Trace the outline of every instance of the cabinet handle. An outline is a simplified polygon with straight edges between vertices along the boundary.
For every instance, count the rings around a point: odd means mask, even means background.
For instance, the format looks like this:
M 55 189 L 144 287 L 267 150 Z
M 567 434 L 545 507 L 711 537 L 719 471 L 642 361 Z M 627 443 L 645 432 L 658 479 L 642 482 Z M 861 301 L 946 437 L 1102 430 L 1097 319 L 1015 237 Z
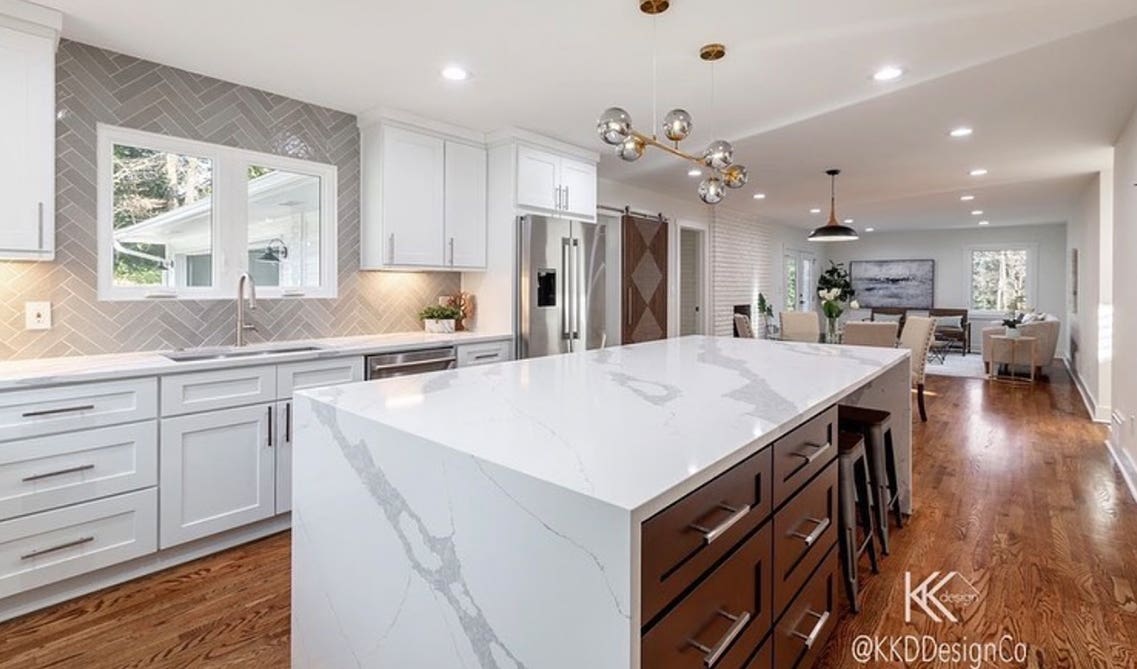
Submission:
M 721 658 L 727 649 L 741 633 L 752 617 L 748 611 L 736 616 L 720 609 L 717 614 L 734 622 L 723 637 L 713 647 L 708 647 L 692 639 L 687 640 L 689 644 L 704 653 L 703 665 L 708 669 L 712 668 Z
M 292 419 L 291 402 L 287 402 L 285 405 L 285 442 L 291 445 L 292 437 Z
M 817 621 L 809 634 L 804 634 L 794 631 L 789 636 L 800 639 L 804 642 L 804 647 L 808 649 L 813 646 L 824 627 L 830 615 L 828 611 L 819 614 L 809 609 L 806 615 L 817 619 Z
M 44 549 L 34 550 L 26 554 L 20 556 L 20 560 L 26 560 L 81 545 L 94 541 L 94 537 L 88 536 Z
M 805 460 L 805 464 L 811 464 L 823 453 L 827 452 L 831 447 L 831 442 L 827 442 L 824 444 L 807 443 L 803 444 L 803 446 L 813 449 L 810 453 L 794 452 L 789 454 L 793 456 L 799 457 Z
M 41 201 L 37 203 L 38 211 L 38 243 L 37 248 L 43 251 L 44 247 L 44 203 Z
M 23 482 L 32 482 L 52 477 L 94 469 L 95 464 L 87 464 L 68 468 L 40 474 L 36 474 L 21 478 Z
M 390 232 L 388 250 L 389 254 L 389 264 L 395 264 L 395 234 Z
M 563 204 L 562 209 L 567 211 L 569 208 L 569 187 L 565 186 L 563 189 Z
M 554 209 L 559 210 L 560 208 L 560 186 L 556 186 L 554 189 Z
M 709 544 L 719 538 L 735 524 L 741 520 L 748 514 L 751 509 L 751 505 L 745 505 L 740 508 L 736 508 L 720 503 L 717 507 L 731 513 L 731 515 L 718 525 L 709 529 L 697 524 L 691 524 L 689 527 L 703 533 L 705 544 Z
M 452 266 L 454 265 L 454 239 L 452 236 L 449 240 L 449 265 Z
M 273 440 L 274 422 L 273 418 L 274 412 L 274 406 L 270 405 L 267 407 L 268 419 L 267 442 L 268 447 L 273 447 Z
M 96 409 L 92 403 L 87 405 L 83 405 L 59 408 L 31 411 L 22 413 L 22 417 L 26 418 L 50 416 L 54 415 L 91 410 Z
M 813 531 L 808 534 L 804 534 L 797 530 L 790 532 L 788 535 L 802 540 L 808 546 L 812 546 L 825 531 L 830 526 L 831 522 L 828 517 L 821 519 L 811 517 L 804 520 L 802 524 L 808 522 L 816 525 Z
M 483 360 L 492 359 L 496 358 L 500 356 L 500 352 L 494 352 L 490 353 L 486 353 L 474 355 L 473 358 L 475 360 Z

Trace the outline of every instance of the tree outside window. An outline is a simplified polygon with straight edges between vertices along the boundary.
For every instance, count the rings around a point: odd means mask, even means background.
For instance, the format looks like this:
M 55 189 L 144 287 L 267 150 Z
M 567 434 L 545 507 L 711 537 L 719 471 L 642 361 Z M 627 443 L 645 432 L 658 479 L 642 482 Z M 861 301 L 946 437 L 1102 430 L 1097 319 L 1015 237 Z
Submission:
M 971 308 L 976 310 L 1006 312 L 1021 310 L 1027 305 L 1027 290 L 1028 251 L 1024 249 L 1004 249 L 978 250 L 971 251 Z

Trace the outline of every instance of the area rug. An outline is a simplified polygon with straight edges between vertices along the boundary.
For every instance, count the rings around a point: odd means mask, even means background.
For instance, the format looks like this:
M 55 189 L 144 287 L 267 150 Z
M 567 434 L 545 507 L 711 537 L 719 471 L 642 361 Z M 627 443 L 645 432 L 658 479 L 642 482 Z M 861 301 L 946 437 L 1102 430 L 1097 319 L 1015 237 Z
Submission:
M 951 352 L 946 355 L 943 364 L 937 360 L 929 359 L 926 369 L 926 374 L 957 377 L 986 379 L 986 375 L 981 354 L 973 353 L 963 356 L 957 352 Z

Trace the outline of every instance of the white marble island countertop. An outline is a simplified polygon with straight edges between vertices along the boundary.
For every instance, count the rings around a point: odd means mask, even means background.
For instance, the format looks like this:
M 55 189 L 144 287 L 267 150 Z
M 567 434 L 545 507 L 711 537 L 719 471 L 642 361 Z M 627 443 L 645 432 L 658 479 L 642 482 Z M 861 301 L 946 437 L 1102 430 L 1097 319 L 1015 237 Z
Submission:
M 907 364 L 908 350 L 806 344 L 696 336 L 566 355 L 304 392 L 309 397 L 414 436 L 621 508 L 649 513 L 792 429 L 805 419 L 897 364 Z

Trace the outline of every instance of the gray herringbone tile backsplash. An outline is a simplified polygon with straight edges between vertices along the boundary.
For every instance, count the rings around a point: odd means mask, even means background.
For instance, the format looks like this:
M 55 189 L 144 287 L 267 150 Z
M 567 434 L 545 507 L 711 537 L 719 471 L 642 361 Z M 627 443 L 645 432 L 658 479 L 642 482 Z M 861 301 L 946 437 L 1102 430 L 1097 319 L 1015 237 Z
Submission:
M 263 300 L 255 315 L 260 337 L 274 340 L 415 330 L 421 327 L 416 311 L 440 295 L 458 291 L 459 275 L 439 272 L 407 274 L 359 272 L 359 143 L 355 116 L 66 40 L 57 55 L 57 108 L 64 112 L 57 125 L 57 250 L 55 263 L 0 263 L 0 359 L 120 352 L 232 343 L 234 314 L 232 301 L 99 302 L 96 293 L 96 123 L 100 122 L 244 148 L 337 164 L 339 180 L 339 299 Z M 55 327 L 48 331 L 24 331 L 24 301 L 51 300 Z

